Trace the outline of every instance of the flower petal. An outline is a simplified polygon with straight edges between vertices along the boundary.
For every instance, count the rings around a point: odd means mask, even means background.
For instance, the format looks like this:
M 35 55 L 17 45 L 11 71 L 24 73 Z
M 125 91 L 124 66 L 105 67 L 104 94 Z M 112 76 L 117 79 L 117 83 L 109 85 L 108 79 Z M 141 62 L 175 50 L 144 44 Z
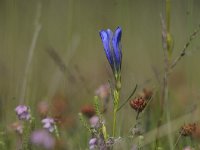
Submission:
M 113 68 L 113 59 L 111 51 L 110 42 L 111 41 L 112 31 L 108 29 L 107 31 L 103 30 L 99 31 L 101 32 L 99 33 L 103 44 L 105 53 L 106 53 L 106 56 L 112 68 Z
M 110 42 L 113 36 L 113 32 L 109 29 L 107 29 L 107 33 L 109 37 L 109 42 Z
M 113 48 L 114 50 L 115 66 L 118 71 L 121 67 L 121 64 L 122 54 L 120 45 L 122 33 L 122 29 L 119 27 L 118 27 L 115 32 L 112 40 Z

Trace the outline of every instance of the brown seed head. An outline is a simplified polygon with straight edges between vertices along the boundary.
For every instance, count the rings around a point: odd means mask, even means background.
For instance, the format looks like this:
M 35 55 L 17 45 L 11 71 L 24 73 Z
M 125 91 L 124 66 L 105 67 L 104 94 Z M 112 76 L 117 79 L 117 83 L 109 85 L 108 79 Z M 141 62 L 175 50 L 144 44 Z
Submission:
M 95 115 L 95 110 L 93 106 L 91 105 L 87 104 L 83 106 L 82 106 L 81 110 L 82 114 L 83 114 L 87 117 L 90 118 Z
M 130 101 L 130 105 L 135 111 L 139 112 L 143 111 L 143 110 L 145 107 L 147 103 L 147 101 L 142 97 L 138 97 Z
M 191 124 L 192 123 L 185 125 L 184 124 L 181 128 L 180 133 L 182 136 L 192 136 L 193 132 L 194 133 L 196 129 L 196 124 L 195 123 Z

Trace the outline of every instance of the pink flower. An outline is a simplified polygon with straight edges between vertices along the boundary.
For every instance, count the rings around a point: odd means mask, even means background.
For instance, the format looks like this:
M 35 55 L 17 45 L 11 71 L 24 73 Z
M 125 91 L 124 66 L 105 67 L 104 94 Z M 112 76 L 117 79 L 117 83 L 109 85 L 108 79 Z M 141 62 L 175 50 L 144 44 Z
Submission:
M 94 116 L 89 119 L 89 124 L 90 122 L 91 127 L 98 127 L 99 125 L 99 117 L 98 116 Z
M 47 132 L 46 130 L 41 129 L 39 130 L 34 131 L 31 135 L 31 143 L 35 145 L 40 146 L 46 149 L 51 150 L 49 149 L 54 149 L 55 145 L 55 140 L 52 135 Z
M 28 120 L 32 117 L 31 116 L 29 112 L 30 111 L 28 106 L 22 105 L 20 105 L 16 107 L 15 110 L 16 113 L 20 121 L 21 120 Z
M 49 132 L 53 132 L 54 130 L 54 128 L 55 122 L 53 118 L 48 117 L 42 120 L 43 126 L 43 128 L 47 129 Z
M 106 84 L 101 85 L 95 92 L 96 95 L 100 97 L 100 98 L 104 100 L 108 98 L 110 94 L 110 86 L 107 82 Z

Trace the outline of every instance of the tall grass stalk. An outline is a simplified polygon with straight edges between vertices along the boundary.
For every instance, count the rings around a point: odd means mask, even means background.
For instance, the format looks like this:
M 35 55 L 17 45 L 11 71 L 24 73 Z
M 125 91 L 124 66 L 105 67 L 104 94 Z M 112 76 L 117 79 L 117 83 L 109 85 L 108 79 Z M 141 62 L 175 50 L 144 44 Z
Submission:
M 168 138 L 170 149 L 173 149 L 173 138 L 171 132 L 171 118 L 170 114 L 169 99 L 168 100 L 169 95 L 168 78 L 169 77 L 168 72 L 170 68 L 170 62 L 172 51 L 172 39 L 170 30 L 171 12 L 171 0 L 166 0 L 166 31 L 167 35 L 166 40 L 167 48 L 165 51 L 165 47 L 164 49 L 165 53 L 167 49 L 168 54 L 166 55 L 165 56 L 165 67 L 164 84 L 164 93 L 163 98 L 164 96 L 164 102 L 166 105 L 166 114 L 168 126 L 167 125 L 168 133 Z
M 28 76 L 31 68 L 31 64 L 33 59 L 35 47 L 36 47 L 37 40 L 42 26 L 39 22 L 41 16 L 41 12 L 42 4 L 39 2 L 38 1 L 36 12 L 36 16 L 34 24 L 35 24 L 35 29 L 32 40 L 29 50 L 29 53 L 27 59 L 27 63 L 25 69 L 24 75 L 24 79 L 22 83 L 22 85 L 21 94 L 19 99 L 20 103 L 24 103 L 25 96 L 27 87 Z
M 167 125 L 168 133 L 170 133 L 171 133 L 170 114 L 169 102 L 168 95 L 169 97 L 168 80 L 169 75 L 168 73 L 170 69 L 170 62 L 172 51 L 172 39 L 170 31 L 170 24 L 171 18 L 170 20 L 171 8 L 171 2 L 170 0 L 166 0 L 165 3 L 165 21 L 161 16 L 162 30 L 163 45 L 164 55 L 164 69 L 163 86 L 161 98 L 161 109 L 160 118 L 157 125 L 158 129 L 157 130 L 156 145 L 156 149 L 158 146 L 159 128 L 161 125 L 163 121 L 164 110 L 165 112 L 166 110 L 167 122 L 168 123 Z M 173 137 L 169 134 L 168 135 L 168 138 L 170 149 L 173 149 Z

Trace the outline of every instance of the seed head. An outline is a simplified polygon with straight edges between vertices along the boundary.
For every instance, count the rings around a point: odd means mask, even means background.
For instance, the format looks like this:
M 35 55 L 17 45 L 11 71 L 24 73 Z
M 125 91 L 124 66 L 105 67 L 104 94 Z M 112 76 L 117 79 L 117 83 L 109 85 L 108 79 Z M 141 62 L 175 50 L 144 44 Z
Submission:
M 135 111 L 139 112 L 144 111 L 142 110 L 146 107 L 147 101 L 142 97 L 138 97 L 130 101 L 130 105 Z
M 192 123 L 185 125 L 184 124 L 181 128 L 180 133 L 182 136 L 192 136 L 192 135 L 196 130 L 196 124 L 195 123 L 191 124 Z
M 94 107 L 91 105 L 88 104 L 84 105 L 81 109 L 82 115 L 83 113 L 86 117 L 90 118 L 95 115 L 96 112 L 95 111 Z

